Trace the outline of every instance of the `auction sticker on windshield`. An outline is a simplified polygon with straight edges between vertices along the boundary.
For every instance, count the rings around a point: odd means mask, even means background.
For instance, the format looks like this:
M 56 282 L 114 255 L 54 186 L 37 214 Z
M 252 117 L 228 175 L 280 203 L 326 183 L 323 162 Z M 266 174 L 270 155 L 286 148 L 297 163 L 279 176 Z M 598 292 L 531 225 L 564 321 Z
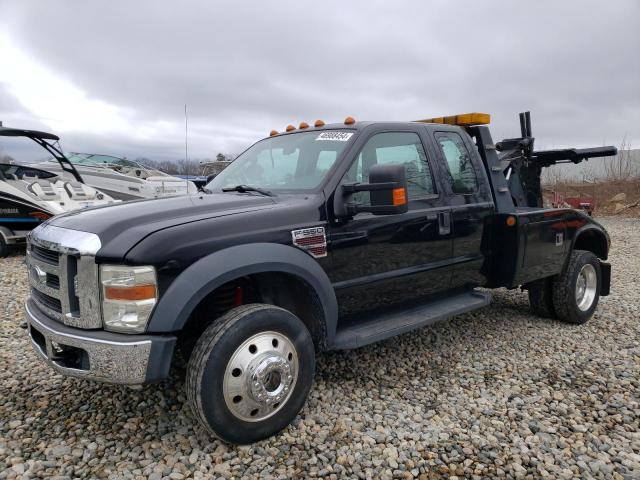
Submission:
M 331 131 L 327 131 L 320 134 L 315 140 L 318 141 L 341 141 L 345 142 L 349 140 L 353 134 L 349 132 Z

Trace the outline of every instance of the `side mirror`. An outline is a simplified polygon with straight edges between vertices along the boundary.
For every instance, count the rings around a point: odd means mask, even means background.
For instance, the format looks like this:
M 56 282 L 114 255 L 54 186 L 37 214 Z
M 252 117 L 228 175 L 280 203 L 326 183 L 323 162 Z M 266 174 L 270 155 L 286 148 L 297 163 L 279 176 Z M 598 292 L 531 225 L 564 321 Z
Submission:
M 369 183 L 360 183 L 344 184 L 336 193 L 335 210 L 336 216 L 351 216 L 361 212 L 370 212 L 376 215 L 400 214 L 408 211 L 407 187 L 405 165 L 373 165 L 369 173 Z M 347 199 L 355 192 L 370 191 L 370 205 L 364 205 L 350 204 Z

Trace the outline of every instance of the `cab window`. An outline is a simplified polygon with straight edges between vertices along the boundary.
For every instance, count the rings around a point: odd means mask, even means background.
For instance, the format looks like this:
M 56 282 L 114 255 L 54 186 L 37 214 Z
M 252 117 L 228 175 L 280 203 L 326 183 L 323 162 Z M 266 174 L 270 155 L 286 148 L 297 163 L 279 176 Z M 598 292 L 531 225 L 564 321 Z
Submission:
M 407 182 L 408 198 L 413 199 L 431 195 L 436 193 L 434 186 L 432 174 L 423 146 L 417 134 L 408 132 L 387 132 L 377 134 L 369 139 L 350 168 L 345 178 L 346 182 L 368 183 L 369 171 L 372 166 L 378 164 L 388 165 L 393 164 L 401 164 L 405 166 Z M 366 204 L 369 200 L 369 192 L 358 192 L 352 196 L 352 201 L 359 204 Z
M 476 172 L 469 153 L 461 136 L 454 132 L 441 132 L 436 134 L 436 139 L 446 163 L 448 170 L 450 184 L 453 193 L 462 194 L 468 194 L 476 192 L 478 188 Z

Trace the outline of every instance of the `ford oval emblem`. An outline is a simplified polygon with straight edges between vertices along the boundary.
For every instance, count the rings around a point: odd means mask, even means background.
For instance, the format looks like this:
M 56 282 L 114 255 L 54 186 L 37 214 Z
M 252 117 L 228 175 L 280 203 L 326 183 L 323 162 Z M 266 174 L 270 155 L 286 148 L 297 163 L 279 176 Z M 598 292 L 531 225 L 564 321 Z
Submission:
M 41 284 L 45 284 L 47 279 L 47 273 L 38 266 L 35 264 L 32 268 L 33 276 L 36 281 Z

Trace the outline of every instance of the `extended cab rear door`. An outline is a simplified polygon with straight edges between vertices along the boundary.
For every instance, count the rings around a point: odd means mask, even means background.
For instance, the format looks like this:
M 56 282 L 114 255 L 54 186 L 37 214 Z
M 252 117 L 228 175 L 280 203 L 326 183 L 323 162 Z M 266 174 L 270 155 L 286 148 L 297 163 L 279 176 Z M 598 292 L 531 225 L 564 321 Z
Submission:
M 489 224 L 495 209 L 488 180 L 476 147 L 467 133 L 458 127 L 439 127 L 431 130 L 431 138 L 435 147 L 445 191 L 451 208 L 453 247 L 453 265 L 451 283 L 452 288 L 464 286 L 472 287 L 484 284 L 486 280 L 486 271 L 485 260 L 489 255 L 491 229 Z

